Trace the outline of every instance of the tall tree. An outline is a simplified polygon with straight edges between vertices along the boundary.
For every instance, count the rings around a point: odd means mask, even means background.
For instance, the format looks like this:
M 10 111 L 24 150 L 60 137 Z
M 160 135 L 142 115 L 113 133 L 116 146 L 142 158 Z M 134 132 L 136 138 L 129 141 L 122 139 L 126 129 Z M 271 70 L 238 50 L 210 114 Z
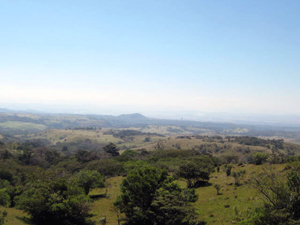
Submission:
M 27 189 L 22 195 L 18 196 L 17 206 L 27 212 L 31 217 L 33 224 L 54 225 L 52 224 L 61 225 L 82 225 L 86 224 L 86 219 L 89 215 L 90 205 L 90 198 L 84 194 L 83 189 L 77 186 L 69 185 L 65 179 L 59 178 L 55 179 L 42 182 L 28 184 L 26 188 Z
M 208 169 L 204 166 L 194 161 L 190 161 L 192 162 L 187 162 L 182 164 L 179 168 L 180 169 L 176 172 L 176 176 L 185 180 L 188 188 L 192 188 L 196 186 L 197 182 L 201 182 L 204 184 L 208 183 L 210 173 Z
M 103 177 L 101 175 L 99 172 L 90 170 L 83 170 L 73 175 L 71 179 L 71 183 L 83 188 L 87 196 L 91 189 L 96 188 L 100 188 L 105 186 Z
M 114 157 L 119 155 L 119 153 L 116 145 L 112 143 L 111 143 L 107 145 L 103 147 L 103 148 L 105 152 L 110 154 Z
M 126 179 L 121 184 L 121 194 L 116 201 L 115 204 L 120 210 L 120 211 L 126 215 L 126 224 L 135 225 L 135 224 L 144 225 L 166 225 L 170 224 L 186 225 L 194 223 L 195 215 L 194 209 L 190 207 L 189 202 L 197 200 L 197 197 L 193 191 L 185 191 L 180 188 L 178 184 L 172 183 L 173 179 L 168 177 L 166 171 L 151 167 L 142 167 L 129 173 Z

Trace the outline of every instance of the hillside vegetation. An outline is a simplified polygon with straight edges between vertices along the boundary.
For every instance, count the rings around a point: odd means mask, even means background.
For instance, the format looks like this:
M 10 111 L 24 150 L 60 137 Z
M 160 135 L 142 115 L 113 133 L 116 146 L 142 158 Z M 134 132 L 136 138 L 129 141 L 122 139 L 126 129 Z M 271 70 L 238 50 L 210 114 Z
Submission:
M 124 125 L 119 127 L 91 126 L 93 120 L 100 120 L 98 116 L 88 116 L 15 114 L 6 113 L 2 121 L 2 128 L 16 133 L 1 132 L 0 140 L 0 224 L 44 224 L 70 225 L 115 224 L 155 224 L 159 225 L 172 224 L 193 225 L 208 224 L 294 224 L 300 220 L 297 210 L 300 205 L 300 145 L 288 142 L 283 138 L 259 137 L 240 135 L 254 130 L 226 125 L 221 129 L 219 125 L 207 124 L 184 125 L 158 124 L 139 114 L 101 117 L 102 125 L 110 121 L 110 125 L 119 123 Z M 141 121 L 152 121 L 142 126 Z M 228 134 L 229 130 L 239 135 Z
M 101 115 L 85 115 L 63 114 L 24 113 L 7 110 L 4 112 L 0 113 L 0 133 L 8 135 L 27 135 L 31 133 L 37 133 L 43 130 L 54 129 L 72 129 L 85 128 L 97 129 L 102 128 L 138 130 L 145 133 L 156 133 L 170 136 L 171 135 L 219 135 L 226 136 L 230 135 L 257 136 L 268 138 L 283 139 L 290 142 L 300 142 L 300 128 L 294 127 L 251 125 L 224 123 L 216 123 L 195 121 L 179 120 L 167 120 L 148 118 L 138 113 L 130 114 L 124 114 L 119 116 Z
M 0 210 L 8 212 L 5 218 L 7 224 L 26 224 L 28 220 L 37 225 L 41 219 L 27 205 L 32 204 L 35 197 L 31 194 L 34 190 L 36 196 L 40 195 L 40 188 L 48 187 L 50 192 L 64 188 L 72 190 L 69 195 L 63 198 L 73 198 L 72 192 L 77 192 L 75 201 L 90 210 L 84 213 L 82 218 L 74 218 L 72 213 L 63 219 L 70 221 L 75 219 L 77 224 L 102 224 L 105 217 L 106 224 L 118 224 L 126 221 L 126 215 L 114 204 L 122 193 L 120 188 L 127 175 L 143 168 L 151 167 L 166 172 L 182 190 L 186 190 L 189 178 L 194 180 L 188 187 L 195 188 L 195 198 L 189 203 L 182 203 L 178 212 L 187 216 L 188 206 L 193 208 L 195 214 L 191 218 L 196 221 L 202 221 L 208 224 L 231 224 L 245 221 L 252 216 L 253 211 L 257 208 L 263 206 L 263 197 L 255 185 L 254 179 L 270 171 L 283 178 L 292 170 L 286 163 L 297 162 L 299 158 L 299 145 L 286 143 L 282 140 L 270 140 L 244 136 L 187 136 L 167 137 L 151 133 L 144 133 L 136 130 L 74 129 L 65 129 L 59 130 L 55 129 L 27 136 L 26 140 L 18 142 L 12 142 L 4 138 L 0 148 L 0 157 L 2 161 L 0 165 L 0 202 L 3 206 Z M 142 142 L 143 146 L 134 150 L 117 151 L 122 144 L 116 145 L 107 143 L 127 140 L 130 136 L 141 140 L 147 137 L 156 138 L 157 142 L 148 143 Z M 92 171 L 99 174 L 98 180 L 104 178 L 105 187 L 90 183 L 90 187 L 84 191 L 79 181 L 79 174 L 84 172 L 93 175 Z M 80 149 L 75 150 L 61 149 L 61 141 L 65 144 L 71 144 L 75 142 L 82 147 L 86 146 L 86 150 Z M 45 202 L 35 202 L 34 204 L 49 204 Z M 51 217 L 50 208 L 46 209 Z M 90 147 L 97 143 L 95 149 Z M 78 189 L 73 188 L 78 184 Z M 194 173 L 194 177 L 188 178 Z M 60 196 L 59 192 L 53 192 Z M 188 168 L 187 173 L 183 171 Z

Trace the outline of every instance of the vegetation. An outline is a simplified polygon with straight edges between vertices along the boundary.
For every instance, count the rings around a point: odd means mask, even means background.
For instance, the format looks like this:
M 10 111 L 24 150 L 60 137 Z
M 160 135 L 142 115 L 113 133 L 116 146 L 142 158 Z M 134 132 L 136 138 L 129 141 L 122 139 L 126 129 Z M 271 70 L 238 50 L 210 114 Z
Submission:
M 209 179 L 210 172 L 206 167 L 208 166 L 201 164 L 199 164 L 195 161 L 191 161 L 193 162 L 189 162 L 182 164 L 179 168 L 179 169 L 176 174 L 179 178 L 183 178 L 186 182 L 187 184 L 187 188 L 192 188 L 200 186 L 203 186 L 207 184 Z
M 73 123 L 74 127 L 67 127 L 60 129 L 46 130 L 40 133 L 9 135 L 3 133 L 0 143 L 0 223 L 19 225 L 27 223 L 36 224 L 101 224 L 201 224 L 205 222 L 209 224 L 230 224 L 234 223 L 249 224 L 296 224 L 299 220 L 298 200 L 300 180 L 299 176 L 300 146 L 286 142 L 280 139 L 265 139 L 247 136 L 211 135 L 195 135 L 186 127 L 148 125 L 126 129 L 107 128 L 94 125 L 80 126 L 79 116 L 72 120 L 66 116 L 67 124 Z M 26 123 L 34 123 L 38 119 L 29 117 L 19 122 Z M 168 132 L 178 133 L 180 136 L 167 136 Z M 117 120 L 129 121 L 124 115 Z M 98 118 L 88 117 L 84 121 L 94 120 Z M 60 119 L 53 119 L 53 123 L 59 124 Z M 272 165 L 272 170 L 267 170 L 268 165 Z M 51 123 L 44 120 L 40 124 Z M 185 135 L 179 132 L 191 132 Z M 139 117 L 140 121 L 146 119 Z M 261 200 L 262 195 L 265 199 Z
M 75 186 L 68 184 L 65 179 L 55 178 L 57 179 L 36 183 L 30 183 L 22 195 L 19 196 L 17 202 L 17 206 L 21 209 L 28 213 L 31 217 L 31 221 L 35 224 L 57 224 L 61 225 L 72 224 L 86 224 L 86 219 L 89 214 L 90 206 L 90 199 L 84 194 L 83 190 Z
M 265 224 L 299 224 L 300 220 L 300 213 L 299 209 L 300 205 L 300 184 L 299 167 L 298 161 L 296 166 L 294 166 L 291 171 L 287 173 L 285 177 L 278 177 L 278 175 L 271 170 L 264 173 L 258 178 L 253 178 L 255 182 L 257 190 L 261 193 L 264 198 L 264 204 L 260 207 L 256 208 L 251 215 L 250 219 L 244 221 L 244 223 L 249 224 L 256 224 L 260 225 Z
M 149 225 L 156 224 L 160 225 L 171 224 L 195 224 L 195 212 L 188 203 L 197 200 L 194 191 L 186 190 L 181 189 L 178 184 L 174 183 L 172 179 L 167 177 L 167 171 L 158 169 L 153 167 L 145 167 L 132 171 L 122 183 L 121 188 L 122 193 L 114 204 L 120 209 L 120 211 L 126 215 L 126 224 L 134 224 Z

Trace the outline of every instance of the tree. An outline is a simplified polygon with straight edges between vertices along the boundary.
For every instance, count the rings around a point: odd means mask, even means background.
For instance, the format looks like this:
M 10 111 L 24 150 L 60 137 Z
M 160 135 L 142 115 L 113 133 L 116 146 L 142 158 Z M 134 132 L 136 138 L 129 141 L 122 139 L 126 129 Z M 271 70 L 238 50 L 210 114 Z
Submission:
M 96 188 L 105 187 L 104 181 L 103 178 L 99 172 L 90 170 L 83 170 L 73 175 L 71 179 L 71 183 L 83 188 L 87 196 L 91 189 Z
M 252 155 L 252 160 L 255 165 L 260 165 L 267 161 L 267 160 L 269 157 L 269 155 L 265 153 L 256 153 Z
M 6 188 L 2 188 L 4 189 L 0 189 L 0 205 L 5 206 L 7 206 L 9 202 L 10 198 L 9 194 L 7 192 Z
M 162 142 L 161 140 L 157 142 L 155 146 L 154 145 L 155 150 L 164 150 L 165 148 L 164 143 L 163 145 L 163 140 Z
M 110 154 L 114 157 L 119 155 L 119 153 L 116 145 L 112 143 L 109 144 L 104 147 L 103 148 L 105 152 Z
M 95 170 L 105 177 L 108 177 L 117 176 L 123 173 L 124 173 L 124 168 L 123 164 L 119 162 L 114 159 L 103 159 L 101 160 L 97 160 L 89 162 L 87 166 L 86 165 L 86 169 L 91 170 Z
M 33 156 L 33 152 L 32 149 L 26 146 L 26 147 L 23 148 L 23 151 L 21 155 L 19 155 L 19 160 L 25 164 L 25 165 L 29 165 L 32 157 Z
M 133 157 L 139 154 L 137 151 L 129 149 L 125 150 L 122 154 L 122 156 L 128 157 L 130 157 L 128 158 Z
M 75 155 L 76 159 L 77 157 L 78 162 L 82 162 L 82 163 L 86 162 L 90 161 L 86 159 L 90 156 L 90 152 L 89 152 L 85 150 L 78 150 Z
M 286 181 L 279 176 L 270 169 L 270 171 L 266 171 L 258 177 L 253 178 L 256 185 L 256 189 L 262 194 L 264 200 L 264 204 L 260 207 L 256 208 L 252 213 L 249 219 L 245 220 L 243 224 L 253 224 L 257 225 L 274 224 L 300 224 L 300 171 L 294 169 L 286 175 Z
M 231 171 L 233 166 L 231 165 L 227 165 L 226 163 L 225 167 L 225 171 L 227 176 L 230 176 L 231 175 Z
M 144 142 L 150 142 L 151 141 L 151 137 L 145 137 Z
M 237 163 L 239 161 L 239 157 L 235 155 L 224 155 L 222 158 L 225 162 L 226 163 L 228 164 L 233 163 Z
M 6 148 L 4 151 L 3 149 L 0 153 L 0 158 L 4 160 L 4 162 L 7 158 L 8 159 L 12 157 L 12 154 L 10 152 L 10 150 L 9 152 Z
M 187 185 L 188 188 L 192 188 L 196 186 L 197 182 L 202 184 L 203 185 L 208 183 L 210 172 L 205 166 L 194 161 L 190 161 L 192 162 L 188 162 L 181 165 L 175 175 L 177 177 L 182 178 L 186 181 Z
M 240 181 L 244 176 L 246 172 L 246 170 L 242 170 L 237 172 L 232 172 L 231 175 L 235 180 L 235 184 L 236 186 L 240 185 Z
M 166 171 L 151 167 L 146 166 L 130 172 L 125 180 L 124 179 L 121 185 L 121 191 L 122 193 L 118 198 L 114 204 L 120 209 L 120 211 L 126 215 L 126 224 L 135 225 L 135 224 L 144 225 L 151 225 L 155 224 L 158 225 L 177 224 L 181 225 L 186 224 L 193 224 L 195 211 L 190 207 L 189 202 L 197 200 L 195 193 L 192 191 L 185 191 L 179 187 L 179 185 L 174 183 L 172 178 L 168 178 Z
M 220 195 L 221 185 L 217 184 L 215 184 L 214 187 L 216 189 L 217 193 L 217 195 Z
M 89 215 L 90 205 L 90 198 L 84 194 L 83 189 L 73 185 L 69 185 L 65 179 L 61 178 L 56 178 L 56 179 L 32 183 L 27 185 L 26 190 L 23 194 L 17 197 L 17 206 L 27 212 L 31 217 L 33 224 L 54 225 L 52 224 L 61 225 L 82 225 L 86 224 L 86 219 Z
M 6 219 L 4 218 L 6 218 L 8 213 L 6 212 L 8 211 L 0 211 L 0 225 L 3 225 L 4 224 Z

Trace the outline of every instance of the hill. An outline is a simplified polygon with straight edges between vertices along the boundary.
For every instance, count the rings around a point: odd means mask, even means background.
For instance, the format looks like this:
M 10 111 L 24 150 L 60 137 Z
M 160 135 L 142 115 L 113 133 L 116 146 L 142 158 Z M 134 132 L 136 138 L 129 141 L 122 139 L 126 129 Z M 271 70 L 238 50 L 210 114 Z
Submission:
M 33 133 L 37 133 L 43 130 L 54 129 L 94 128 L 134 129 L 144 132 L 156 133 L 166 135 L 220 135 L 224 136 L 231 135 L 257 136 L 262 137 L 280 139 L 284 139 L 290 142 L 300 142 L 300 128 L 296 127 L 260 126 L 262 125 L 248 125 L 228 123 L 217 123 L 181 120 L 170 120 L 150 118 L 138 113 L 128 114 L 123 114 L 118 116 L 104 115 L 85 115 L 63 114 L 24 113 L 9 111 L 0 114 L 0 134 L 15 135 L 21 135 Z

